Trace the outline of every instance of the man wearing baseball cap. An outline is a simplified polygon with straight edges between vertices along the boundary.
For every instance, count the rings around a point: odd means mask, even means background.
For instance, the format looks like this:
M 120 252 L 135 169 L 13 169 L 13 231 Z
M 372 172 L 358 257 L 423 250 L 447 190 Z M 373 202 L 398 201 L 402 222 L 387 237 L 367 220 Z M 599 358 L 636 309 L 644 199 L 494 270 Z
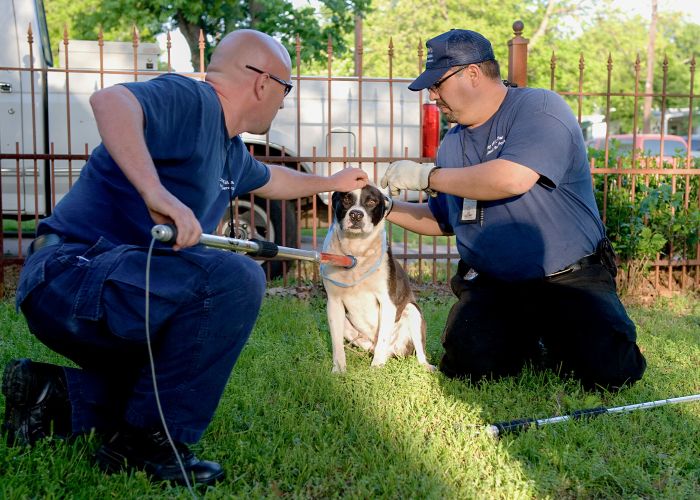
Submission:
M 408 86 L 413 91 L 426 89 L 448 121 L 456 124 L 444 137 L 433 165 L 404 160 L 392 163 L 380 183 L 395 194 L 400 190 L 426 190 L 431 196 L 426 204 L 395 202 L 389 221 L 425 235 L 455 235 L 461 260 L 450 285 L 459 300 L 450 311 L 442 338 L 445 351 L 440 362 L 441 371 L 451 377 L 479 378 L 516 375 L 527 363 L 577 377 L 585 387 L 616 389 L 641 379 L 647 364 L 636 343 L 636 330 L 619 299 L 614 278 L 616 271 L 615 259 L 594 199 L 587 155 L 581 130 L 568 105 L 558 94 L 544 89 L 516 88 L 505 86 L 489 40 L 471 30 L 454 29 L 427 41 L 426 70 Z
M 496 60 L 490 42 L 482 35 L 474 31 L 454 29 L 427 41 L 427 49 L 426 70 L 413 82 L 409 86 L 410 90 L 417 91 L 430 87 L 441 79 L 449 69 Z

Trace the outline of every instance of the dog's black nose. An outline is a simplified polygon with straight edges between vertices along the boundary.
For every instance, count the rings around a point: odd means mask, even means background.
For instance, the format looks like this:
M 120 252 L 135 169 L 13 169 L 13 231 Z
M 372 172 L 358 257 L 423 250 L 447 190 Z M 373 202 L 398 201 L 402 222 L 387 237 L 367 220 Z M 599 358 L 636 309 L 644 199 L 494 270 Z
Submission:
M 349 217 L 351 221 L 356 222 L 358 222 L 362 220 L 364 215 L 362 211 L 358 210 L 351 210 L 349 213 Z

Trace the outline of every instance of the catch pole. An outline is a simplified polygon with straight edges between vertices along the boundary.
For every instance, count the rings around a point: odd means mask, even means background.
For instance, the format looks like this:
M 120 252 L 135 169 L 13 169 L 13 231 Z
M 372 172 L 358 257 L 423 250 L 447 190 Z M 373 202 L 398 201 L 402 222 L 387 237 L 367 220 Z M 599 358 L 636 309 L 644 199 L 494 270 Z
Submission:
M 268 258 L 273 258 L 277 257 L 289 259 L 302 260 L 342 267 L 349 269 L 355 266 L 356 260 L 353 256 L 332 254 L 310 250 L 306 250 L 281 246 L 269 241 L 256 239 L 247 240 L 207 234 L 201 234 L 199 242 L 206 246 L 236 251 L 241 251 L 253 256 Z M 150 233 L 155 239 L 164 243 L 174 244 L 177 238 L 177 230 L 175 226 L 170 224 L 154 225 Z
M 685 403 L 700 400 L 700 394 L 686 396 L 673 398 L 641 403 L 610 408 L 602 407 L 598 407 L 589 409 L 579 410 L 567 415 L 542 419 L 527 418 L 504 422 L 495 423 L 486 427 L 485 432 L 494 437 L 498 437 L 506 433 L 516 433 L 531 427 L 540 427 L 550 424 L 558 423 L 573 419 L 593 418 L 604 414 L 617 413 L 624 413 L 642 409 L 647 409 L 672 404 Z

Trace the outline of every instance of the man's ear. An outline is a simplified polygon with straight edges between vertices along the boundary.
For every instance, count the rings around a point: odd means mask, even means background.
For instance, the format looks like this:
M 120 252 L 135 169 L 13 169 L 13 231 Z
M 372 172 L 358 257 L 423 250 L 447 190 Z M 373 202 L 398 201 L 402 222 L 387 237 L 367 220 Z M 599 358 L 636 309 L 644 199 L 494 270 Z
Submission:
M 268 75 L 264 74 L 258 74 L 254 82 L 254 93 L 257 99 L 260 101 L 264 100 L 266 91 L 269 84 L 269 79 Z

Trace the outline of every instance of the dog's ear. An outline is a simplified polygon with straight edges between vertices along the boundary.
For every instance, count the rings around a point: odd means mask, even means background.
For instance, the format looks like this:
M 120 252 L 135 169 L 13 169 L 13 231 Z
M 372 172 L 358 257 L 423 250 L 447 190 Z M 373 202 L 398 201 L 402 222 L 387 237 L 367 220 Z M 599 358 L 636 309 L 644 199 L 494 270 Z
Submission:
M 393 199 L 389 195 L 382 193 L 384 198 L 384 212 L 383 217 L 387 217 L 391 211 L 393 207 Z
M 347 193 L 341 192 L 336 192 L 338 191 L 334 192 L 333 192 L 331 200 L 331 206 L 334 220 L 336 218 L 336 214 L 339 209 L 341 202 L 342 197 Z
M 378 187 L 377 189 L 379 190 L 383 197 L 384 203 L 384 217 L 388 216 L 388 215 L 393 207 L 393 201 L 390 195 L 389 187 L 385 188 Z
M 346 193 L 335 191 L 337 192 L 333 192 L 331 200 L 331 205 L 334 210 L 340 201 L 341 197 Z

